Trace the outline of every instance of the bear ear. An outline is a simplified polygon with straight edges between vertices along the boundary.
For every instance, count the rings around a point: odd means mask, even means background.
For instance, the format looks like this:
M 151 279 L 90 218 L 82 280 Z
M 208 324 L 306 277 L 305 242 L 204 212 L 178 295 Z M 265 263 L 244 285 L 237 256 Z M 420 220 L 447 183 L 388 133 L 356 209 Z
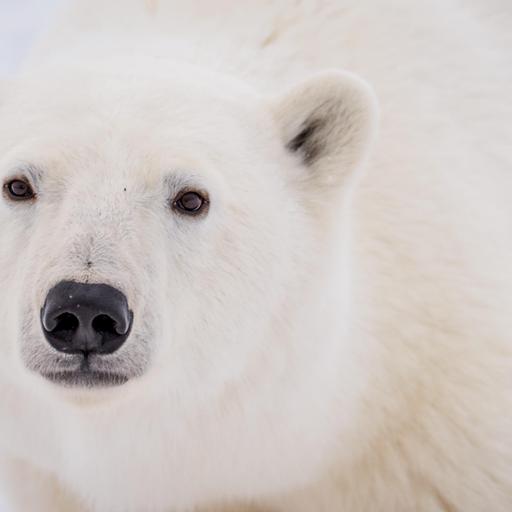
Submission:
M 361 166 L 369 152 L 376 131 L 377 119 L 377 105 L 374 93 L 365 82 L 351 74 L 337 71 L 329 71 L 317 75 L 291 89 L 274 103 L 274 115 L 280 130 L 283 143 L 287 150 L 299 158 L 305 168 L 305 174 L 300 180 L 310 186 L 315 186 L 323 191 L 336 189 L 346 184 L 353 172 Z

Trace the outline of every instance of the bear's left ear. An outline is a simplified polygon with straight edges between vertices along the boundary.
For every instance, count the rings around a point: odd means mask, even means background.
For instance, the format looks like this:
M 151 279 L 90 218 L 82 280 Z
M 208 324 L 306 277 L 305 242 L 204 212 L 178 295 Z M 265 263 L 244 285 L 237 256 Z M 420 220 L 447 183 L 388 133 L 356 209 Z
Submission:
M 315 76 L 293 88 L 274 102 L 274 115 L 280 130 L 283 143 L 287 150 L 299 157 L 305 168 L 305 176 L 298 177 L 300 182 L 306 182 L 308 189 L 313 186 L 324 191 L 336 189 L 346 184 L 350 176 L 364 161 L 369 152 L 376 130 L 377 118 L 377 104 L 374 93 L 365 82 L 351 74 L 337 71 L 328 71 Z

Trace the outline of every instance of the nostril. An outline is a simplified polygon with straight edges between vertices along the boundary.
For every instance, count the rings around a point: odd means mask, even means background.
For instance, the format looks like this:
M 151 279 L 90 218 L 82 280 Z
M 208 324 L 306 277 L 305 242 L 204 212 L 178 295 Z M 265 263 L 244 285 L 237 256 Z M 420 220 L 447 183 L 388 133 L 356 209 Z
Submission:
M 107 315 L 102 314 L 97 316 L 93 319 L 92 326 L 95 331 L 99 333 L 106 338 L 109 335 L 118 336 L 116 328 L 117 322 L 113 319 Z
M 70 313 L 64 313 L 55 318 L 54 322 L 56 326 L 49 330 L 53 335 L 57 336 L 64 341 L 71 342 L 80 324 L 78 318 L 74 315 Z

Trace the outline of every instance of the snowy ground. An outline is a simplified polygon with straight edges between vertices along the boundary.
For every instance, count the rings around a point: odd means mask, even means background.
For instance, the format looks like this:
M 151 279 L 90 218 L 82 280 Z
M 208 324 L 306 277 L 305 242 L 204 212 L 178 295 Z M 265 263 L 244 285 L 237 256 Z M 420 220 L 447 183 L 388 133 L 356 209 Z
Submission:
M 20 63 L 30 47 L 35 37 L 44 30 L 56 7 L 63 0 L 0 0 L 0 80 L 15 73 Z M 7 512 L 8 510 L 0 494 L 0 512 Z

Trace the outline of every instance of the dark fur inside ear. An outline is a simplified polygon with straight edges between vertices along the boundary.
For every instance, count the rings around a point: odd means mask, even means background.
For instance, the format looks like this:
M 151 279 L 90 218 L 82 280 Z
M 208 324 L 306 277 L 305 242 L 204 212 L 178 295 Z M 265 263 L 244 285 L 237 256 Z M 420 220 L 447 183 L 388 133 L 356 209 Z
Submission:
M 274 114 L 280 130 L 281 140 L 287 151 L 300 159 L 308 171 L 300 175 L 300 183 L 306 178 L 309 182 L 324 190 L 346 183 L 348 178 L 364 160 L 368 152 L 376 124 L 377 114 L 375 98 L 371 90 L 364 82 L 350 74 L 337 71 L 329 71 L 317 75 L 294 87 L 274 101 Z
M 323 151 L 323 145 L 320 133 L 325 127 L 325 120 L 320 118 L 316 118 L 313 116 L 304 122 L 298 134 L 293 139 L 288 142 L 286 146 L 291 152 L 298 153 L 301 155 L 305 164 L 311 165 Z

